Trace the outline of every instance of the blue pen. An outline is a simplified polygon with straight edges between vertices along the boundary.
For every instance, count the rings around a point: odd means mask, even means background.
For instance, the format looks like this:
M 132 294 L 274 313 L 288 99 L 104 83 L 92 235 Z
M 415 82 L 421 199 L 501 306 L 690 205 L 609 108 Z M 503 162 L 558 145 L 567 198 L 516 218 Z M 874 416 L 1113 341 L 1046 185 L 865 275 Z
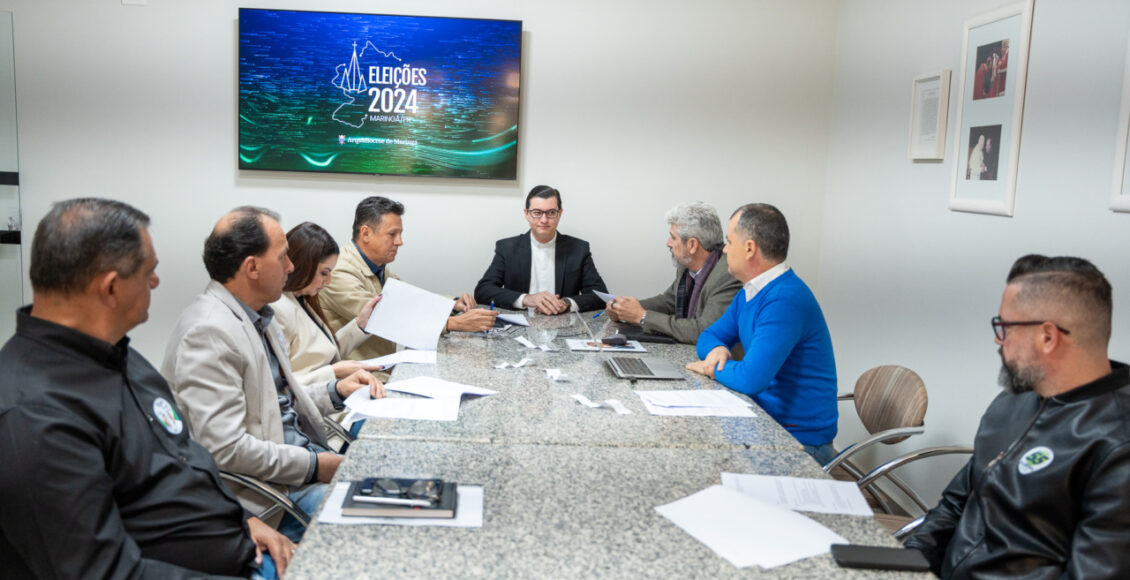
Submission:
M 603 312 L 605 311 L 601 311 L 596 314 L 592 316 L 592 319 L 595 319 L 605 313 Z
M 494 306 L 495 306 L 494 302 L 492 299 L 490 306 L 490 310 L 494 311 Z

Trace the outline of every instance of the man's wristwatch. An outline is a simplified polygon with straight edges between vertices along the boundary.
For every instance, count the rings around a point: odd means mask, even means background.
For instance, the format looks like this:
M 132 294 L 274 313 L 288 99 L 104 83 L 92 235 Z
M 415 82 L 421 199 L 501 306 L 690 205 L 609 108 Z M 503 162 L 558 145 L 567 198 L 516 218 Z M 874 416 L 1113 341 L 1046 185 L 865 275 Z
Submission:
M 642 327 L 646 318 L 646 311 L 641 317 L 638 324 Z

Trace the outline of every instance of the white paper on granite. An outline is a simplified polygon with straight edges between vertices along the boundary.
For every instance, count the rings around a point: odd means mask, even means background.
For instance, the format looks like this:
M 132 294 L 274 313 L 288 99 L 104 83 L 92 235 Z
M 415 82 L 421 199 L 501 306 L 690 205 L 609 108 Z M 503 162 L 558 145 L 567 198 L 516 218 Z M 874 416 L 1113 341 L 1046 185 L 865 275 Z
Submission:
M 717 486 L 712 486 L 687 497 L 654 509 L 662 515 L 735 566 L 744 567 L 755 565 L 768 569 L 829 552 L 832 543 L 848 543 L 845 539 L 818 523 L 793 511 L 755 500 L 736 491 Z

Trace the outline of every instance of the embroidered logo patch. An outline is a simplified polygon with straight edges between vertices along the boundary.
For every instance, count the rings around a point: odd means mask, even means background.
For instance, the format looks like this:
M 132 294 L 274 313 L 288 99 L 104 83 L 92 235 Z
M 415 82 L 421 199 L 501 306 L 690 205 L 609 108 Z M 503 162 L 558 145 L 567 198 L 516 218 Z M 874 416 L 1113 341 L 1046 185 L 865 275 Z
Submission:
M 153 407 L 153 411 L 156 418 L 167 431 L 174 435 L 180 434 L 183 430 L 183 423 L 170 403 L 162 398 L 157 398 L 154 402 Z
M 1040 446 L 1027 451 L 1021 458 L 1018 463 L 1018 470 L 1020 474 L 1025 475 L 1041 470 L 1050 465 L 1054 459 L 1054 453 L 1049 447 Z

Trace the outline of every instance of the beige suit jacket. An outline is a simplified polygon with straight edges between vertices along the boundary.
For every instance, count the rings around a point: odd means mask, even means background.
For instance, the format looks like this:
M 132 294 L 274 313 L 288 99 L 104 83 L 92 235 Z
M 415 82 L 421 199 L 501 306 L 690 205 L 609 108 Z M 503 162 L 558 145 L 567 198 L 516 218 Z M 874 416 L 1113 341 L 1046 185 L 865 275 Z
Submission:
M 337 332 L 354 320 L 366 302 L 381 292 L 383 286 L 366 264 L 352 241 L 342 244 L 341 251 L 337 265 L 332 274 L 330 283 L 319 292 L 319 300 L 331 327 Z M 390 354 L 396 351 L 396 344 L 378 336 L 371 336 L 345 357 L 357 360 L 364 360 Z M 386 278 L 399 278 L 390 272 L 386 266 Z
M 267 355 L 260 337 L 237 298 L 218 282 L 211 281 L 206 288 L 180 316 L 168 343 L 161 371 L 169 383 L 193 438 L 212 453 L 220 469 L 248 475 L 269 483 L 286 494 L 288 486 L 303 486 L 314 457 L 309 449 L 285 444 L 278 398 Z M 280 367 L 294 394 L 296 411 L 307 436 L 320 445 L 327 446 L 321 414 L 333 410 L 324 384 L 305 387 L 291 373 L 287 352 L 276 324 L 272 322 L 267 328 L 268 341 L 280 360 Z M 241 489 L 235 493 L 246 509 L 257 515 L 271 505 L 251 492 Z
M 285 292 L 279 300 L 272 304 L 277 322 L 283 335 L 290 354 L 291 370 L 300 384 L 324 384 L 336 378 L 332 365 L 354 350 L 370 336 L 358 327 L 355 317 L 335 333 L 335 340 L 331 340 L 327 334 L 333 332 L 309 308 L 302 306 L 292 292 Z

